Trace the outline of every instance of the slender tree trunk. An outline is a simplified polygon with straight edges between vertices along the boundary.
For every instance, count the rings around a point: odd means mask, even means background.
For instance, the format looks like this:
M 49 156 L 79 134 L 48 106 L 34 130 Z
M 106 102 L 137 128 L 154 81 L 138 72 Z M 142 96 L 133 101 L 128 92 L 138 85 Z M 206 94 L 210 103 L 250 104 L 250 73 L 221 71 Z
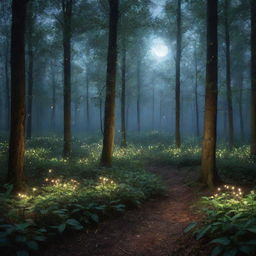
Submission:
M 126 98 L 126 49 L 125 40 L 126 40 L 125 36 L 124 36 L 122 44 L 122 64 L 121 71 L 122 75 L 122 79 L 121 98 L 121 147 L 125 147 L 127 146 L 126 139 L 126 123 L 125 116 Z
M 129 109 L 130 111 L 129 104 L 129 97 L 127 97 L 126 112 L 126 131 L 128 131 L 129 125 L 128 126 L 129 122 L 128 124 L 129 118 Z
M 164 92 L 160 91 L 160 95 L 159 108 L 159 129 L 161 133 L 162 129 L 162 125 L 163 111 L 163 103 L 162 105 L 163 97 L 163 93 Z
M 181 52 L 181 4 L 181 0 L 176 0 L 178 1 L 177 10 L 177 25 L 176 44 L 176 77 L 175 96 L 175 107 L 176 111 L 175 116 L 175 143 L 177 148 L 180 148 L 181 144 L 180 122 L 180 72 Z
M 137 101 L 136 105 L 137 115 L 137 130 L 139 134 L 141 130 L 141 61 L 139 55 L 137 57 Z
M 199 112 L 198 95 L 198 61 L 196 49 L 196 45 L 195 48 L 195 89 L 194 93 L 195 97 L 195 106 L 196 122 L 196 136 L 198 139 L 200 135 L 199 120 Z
M 29 7 L 28 14 L 28 20 L 27 24 L 28 28 L 27 40 L 28 52 L 28 88 L 27 105 L 28 103 L 27 112 L 27 139 L 31 139 L 32 133 L 32 116 L 33 96 L 33 79 L 34 63 L 34 59 L 33 44 L 32 39 L 33 41 L 33 17 L 32 2 L 30 2 L 28 6 Z
M 228 114 L 228 133 L 229 147 L 232 148 L 234 144 L 234 136 L 233 117 L 233 112 L 232 99 L 231 80 L 231 74 L 230 55 L 230 35 L 229 16 L 230 2 L 229 0 L 225 0 L 225 5 L 224 9 L 225 17 L 225 35 L 226 55 L 226 80 L 227 100 L 227 104 L 228 110 L 227 108 Z
M 251 91 L 252 89 L 251 98 L 251 148 L 251 155 L 256 158 L 256 1 L 252 0 L 251 1 Z
M 7 39 L 6 46 L 5 61 L 4 65 L 5 75 L 5 92 L 6 96 L 5 101 L 6 121 L 6 130 L 9 131 L 10 125 L 10 87 L 9 70 L 9 43 Z
M 89 102 L 90 100 L 89 89 L 90 82 L 89 77 L 89 66 L 87 63 L 86 74 L 86 117 L 87 129 L 89 132 L 90 128 L 90 107 Z
M 100 96 L 100 103 L 98 104 L 100 104 L 99 108 L 100 112 L 100 128 L 102 135 L 104 135 L 103 126 L 103 119 L 102 112 L 102 108 L 103 102 L 102 104 L 102 99 Z
M 238 78 L 238 86 L 239 90 L 238 101 L 239 114 L 240 130 L 241 138 L 244 139 L 244 128 L 243 111 L 243 71 L 241 71 L 240 73 L 239 71 Z
M 12 17 L 11 40 L 11 125 L 9 147 L 9 152 L 8 171 L 7 182 L 13 185 L 13 192 L 16 192 L 24 190 L 25 183 L 24 170 L 24 157 L 25 145 L 24 141 L 25 131 L 25 48 L 25 36 L 26 10 L 27 0 L 12 0 Z
M 101 160 L 101 165 L 107 167 L 112 167 L 112 155 L 114 143 L 115 127 L 115 98 L 116 76 L 117 49 L 117 36 L 118 16 L 119 0 L 109 0 L 110 11 L 109 18 L 109 37 L 108 48 L 107 67 L 106 90 L 105 110 L 104 123 L 104 131 L 103 146 Z
M 152 130 L 154 131 L 155 126 L 154 128 L 155 119 L 154 121 L 155 115 L 155 87 L 153 83 L 152 94 Z
M 71 155 L 71 145 L 72 141 L 71 126 L 71 28 L 72 8 L 72 4 L 73 0 L 62 0 L 63 22 L 63 41 L 64 57 L 63 61 L 64 63 L 64 142 L 63 157 L 68 159 Z
M 218 88 L 217 84 L 218 80 L 218 72 L 217 68 L 218 64 L 218 42 L 217 31 L 218 17 L 217 13 L 218 7 L 218 0 L 207 0 L 207 53 L 206 76 L 205 106 L 204 127 L 204 134 L 202 150 L 201 175 L 202 182 L 212 188 L 215 186 L 218 181 L 218 178 L 216 170 L 216 134 L 217 112 L 217 100 Z
M 51 127 L 53 131 L 55 131 L 55 127 L 56 123 L 55 123 L 56 107 L 56 85 L 54 69 L 53 64 L 51 66 L 51 76 L 52 96 L 51 113 Z

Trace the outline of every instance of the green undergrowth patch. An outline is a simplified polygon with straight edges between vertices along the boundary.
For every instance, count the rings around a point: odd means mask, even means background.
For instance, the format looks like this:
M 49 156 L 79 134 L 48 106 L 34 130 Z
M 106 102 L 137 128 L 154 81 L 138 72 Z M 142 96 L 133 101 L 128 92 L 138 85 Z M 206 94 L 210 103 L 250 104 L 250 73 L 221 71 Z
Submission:
M 25 154 L 26 164 L 26 173 L 28 186 L 26 193 L 18 194 L 14 196 L 11 194 L 12 186 L 5 185 L 1 188 L 0 199 L 0 246 L 2 251 L 9 255 L 15 253 L 20 256 L 28 255 L 38 250 L 41 244 L 65 232 L 84 229 L 96 224 L 104 219 L 118 215 L 129 209 L 140 206 L 147 199 L 163 195 L 166 188 L 159 177 L 146 171 L 142 160 L 143 149 L 132 145 L 124 149 L 116 147 L 114 153 L 114 163 L 112 168 L 102 168 L 98 165 L 101 151 L 101 141 L 94 141 L 90 143 L 76 139 L 74 143 L 73 157 L 68 161 L 61 157 L 62 140 L 57 137 L 39 137 L 27 142 L 27 149 Z M 7 152 L 6 142 L 1 148 L 0 161 L 6 162 Z M 3 177 L 6 171 L 1 170 Z
M 202 197 L 201 201 L 198 203 L 197 207 L 204 216 L 202 220 L 199 223 L 195 222 L 191 223 L 185 230 L 185 232 L 193 231 L 194 236 L 197 240 L 204 239 L 214 246 L 211 255 L 213 256 L 222 255 L 226 256 L 231 255 L 235 256 L 238 255 L 256 255 L 256 195 L 254 190 L 244 193 L 241 188 L 228 185 L 224 185 L 223 187 L 218 189 L 213 196 L 207 197 Z

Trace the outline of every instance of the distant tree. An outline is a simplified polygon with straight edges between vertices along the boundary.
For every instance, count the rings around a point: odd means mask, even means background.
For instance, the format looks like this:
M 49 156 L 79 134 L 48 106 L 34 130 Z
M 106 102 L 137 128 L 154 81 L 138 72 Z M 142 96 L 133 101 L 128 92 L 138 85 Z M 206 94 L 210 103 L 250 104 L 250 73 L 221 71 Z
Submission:
M 27 104 L 27 123 L 26 127 L 27 129 L 27 133 L 26 135 L 27 139 L 31 139 L 32 131 L 32 115 L 33 97 L 33 93 L 34 73 L 34 60 L 33 39 L 33 35 L 35 16 L 33 10 L 33 1 L 28 2 L 27 21 L 27 38 L 28 60 L 28 83 Z
M 205 103 L 204 128 L 204 135 L 202 149 L 201 176 L 202 182 L 212 188 L 217 184 L 218 178 L 216 170 L 216 133 L 217 111 L 217 97 L 218 89 L 217 85 L 218 81 L 218 40 L 217 33 L 218 17 L 217 13 L 218 9 L 218 0 L 207 0 L 207 53 L 206 76 Z
M 228 139 L 229 147 L 232 148 L 234 144 L 234 134 L 233 115 L 233 111 L 231 81 L 231 69 L 230 48 L 230 21 L 229 17 L 230 11 L 230 3 L 232 3 L 228 0 L 224 0 L 224 17 L 225 37 L 225 44 L 226 70 L 226 89 L 227 103 L 228 123 Z
M 175 91 L 175 141 L 176 147 L 180 148 L 181 144 L 180 124 L 180 72 L 181 52 L 181 42 L 182 38 L 181 31 L 181 0 L 177 0 L 177 18 L 176 45 L 176 72 Z
M 112 164 L 112 153 L 114 144 L 115 126 L 115 98 L 116 76 L 117 50 L 117 33 L 119 10 L 119 0 L 108 0 L 110 9 L 109 12 L 109 32 L 108 47 L 107 66 L 106 89 L 105 110 L 104 123 L 104 127 L 103 146 L 101 160 L 101 165 L 109 168 Z
M 255 157 L 256 157 L 256 2 L 255 0 L 251 0 L 251 91 L 252 89 L 251 96 L 251 118 L 252 116 L 251 125 L 251 155 Z
M 14 186 L 13 191 L 15 192 L 24 190 L 25 179 L 24 176 L 24 155 L 25 147 L 24 143 L 25 123 L 25 48 L 25 40 L 26 14 L 27 0 L 12 0 L 12 17 L 11 40 L 11 125 L 9 147 L 9 154 L 8 171 L 7 182 Z
M 121 90 L 121 147 L 125 147 L 127 146 L 126 137 L 126 118 L 125 114 L 126 106 L 126 60 L 127 51 L 126 42 L 126 36 L 124 35 L 122 39 L 122 58 L 121 63 L 122 61 L 121 68 L 121 77 L 122 75 L 121 82 L 122 83 Z
M 71 145 L 72 141 L 71 126 L 71 33 L 72 35 L 71 28 L 72 10 L 73 0 L 62 0 L 63 23 L 63 47 L 64 55 L 63 53 L 64 73 L 64 139 L 63 158 L 69 158 L 71 154 Z

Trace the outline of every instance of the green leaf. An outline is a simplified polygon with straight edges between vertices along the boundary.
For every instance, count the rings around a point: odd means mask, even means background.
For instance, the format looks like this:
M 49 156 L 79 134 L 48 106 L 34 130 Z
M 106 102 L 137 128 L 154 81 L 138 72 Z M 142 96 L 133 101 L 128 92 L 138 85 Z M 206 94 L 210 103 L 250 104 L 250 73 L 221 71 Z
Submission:
M 38 236 L 34 236 L 33 239 L 37 241 L 45 241 L 46 240 L 46 236 L 41 235 L 41 237 L 39 234 Z M 64 230 L 63 229 L 63 231 L 64 231 Z
M 189 224 L 184 230 L 185 234 L 186 233 L 190 231 L 195 227 L 196 227 L 198 223 L 197 222 L 193 222 Z
M 234 248 L 230 250 L 225 252 L 223 255 L 224 256 L 233 256 L 237 255 L 238 251 L 236 248 Z
M 216 256 L 221 255 L 219 254 L 223 251 L 223 247 L 221 246 L 217 246 L 212 250 L 211 255 L 212 256 Z
M 256 233 L 256 227 L 251 227 L 253 228 L 248 228 L 247 231 L 254 233 Z
M 200 240 L 211 228 L 211 225 L 209 225 L 199 231 L 196 236 L 196 240 Z
M 240 245 L 239 250 L 247 255 L 251 255 L 252 251 L 253 253 L 253 248 L 249 246 L 241 246 Z
M 34 241 L 29 241 L 26 243 L 29 249 L 36 251 L 38 250 L 38 243 Z
M 59 233 L 63 233 L 66 228 L 66 224 L 64 222 L 62 225 L 61 223 L 58 227 L 58 229 Z
M 98 223 L 99 222 L 99 218 L 97 214 L 90 214 L 90 218 L 95 222 Z
M 23 250 L 21 251 L 17 251 L 16 254 L 18 256 L 29 256 L 29 255 L 28 251 Z
M 211 241 L 210 243 L 215 243 L 223 245 L 225 245 L 225 246 L 230 244 L 230 239 L 227 237 L 220 237 L 222 238 L 218 238 Z

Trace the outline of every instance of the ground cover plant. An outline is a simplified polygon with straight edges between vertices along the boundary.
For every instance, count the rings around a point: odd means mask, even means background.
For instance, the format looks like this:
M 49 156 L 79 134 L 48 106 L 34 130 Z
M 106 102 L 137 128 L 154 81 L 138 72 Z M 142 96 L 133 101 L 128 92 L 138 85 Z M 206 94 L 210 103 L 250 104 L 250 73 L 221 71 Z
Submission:
M 150 133 L 137 137 L 131 137 L 131 144 L 124 148 L 116 147 L 114 153 L 114 164 L 112 168 L 101 168 L 98 163 L 101 147 L 98 137 L 92 136 L 85 140 L 76 139 L 73 155 L 69 161 L 62 158 L 60 149 L 61 139 L 57 137 L 38 137 L 28 142 L 28 148 L 26 152 L 26 171 L 28 178 L 28 187 L 26 193 L 19 193 L 14 198 L 11 194 L 12 186 L 4 185 L 1 190 L 1 226 L 1 247 L 15 249 L 18 255 L 26 255 L 33 250 L 37 250 L 40 244 L 61 233 L 71 230 L 79 230 L 89 227 L 107 217 L 118 214 L 127 209 L 139 206 L 148 198 L 164 194 L 165 190 L 164 183 L 159 177 L 145 170 L 145 166 L 151 162 L 166 165 L 171 165 L 180 167 L 185 166 L 197 165 L 200 160 L 200 146 L 189 139 L 180 150 L 165 142 L 172 139 L 164 135 L 156 133 Z M 255 175 L 254 162 L 250 160 L 248 147 L 244 146 L 238 147 L 230 151 L 222 145 L 217 149 L 218 163 L 223 179 L 229 180 L 233 178 L 232 183 L 242 182 L 249 184 Z M 0 162 L 4 164 L 6 160 L 7 143 L 2 138 Z M 223 194 L 220 198 L 216 197 L 208 199 L 204 198 L 204 202 L 222 202 L 226 198 Z M 243 205 L 241 195 L 237 204 L 229 204 L 230 211 L 237 209 L 239 204 Z M 218 207 L 211 210 L 216 216 L 220 216 Z M 233 174 L 234 168 L 238 169 L 243 167 L 238 173 Z M 2 172 L 1 178 L 5 175 L 3 167 Z M 247 165 L 247 172 L 243 171 Z M 252 194 L 247 198 L 252 198 Z M 248 204 L 249 209 L 253 210 Z

